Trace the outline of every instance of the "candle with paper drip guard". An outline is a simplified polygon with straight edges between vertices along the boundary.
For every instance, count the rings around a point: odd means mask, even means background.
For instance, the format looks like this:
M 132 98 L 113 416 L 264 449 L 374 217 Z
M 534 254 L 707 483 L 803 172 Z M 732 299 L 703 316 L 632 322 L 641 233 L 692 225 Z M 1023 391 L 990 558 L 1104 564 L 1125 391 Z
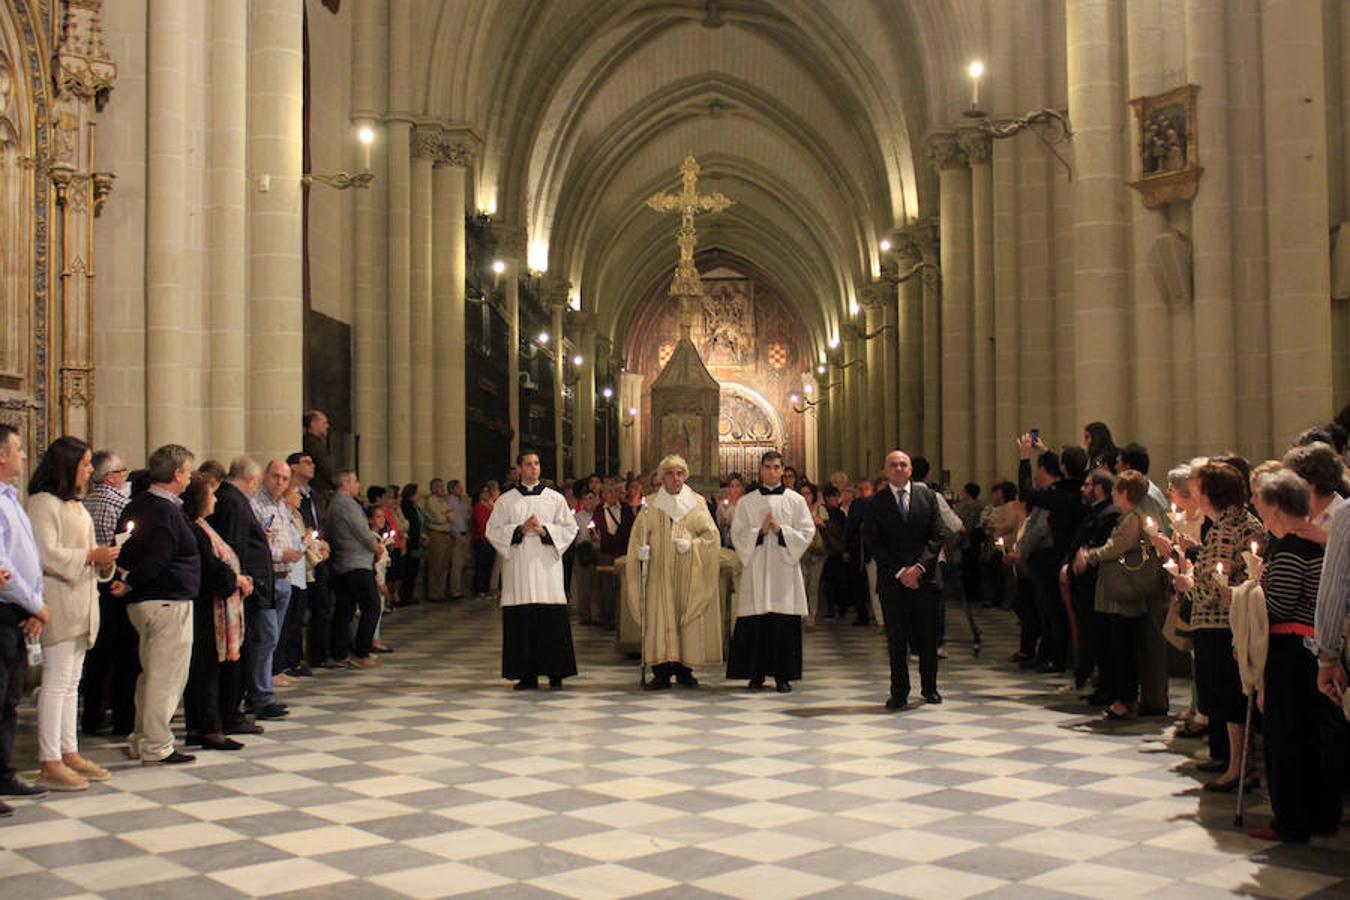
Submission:
M 129 520 L 125 531 L 115 534 L 114 539 L 114 546 L 121 548 L 131 537 L 135 527 L 134 521 Z
M 1229 583 L 1228 575 L 1225 570 L 1223 562 L 1220 561 L 1215 564 L 1215 570 L 1213 576 L 1214 581 L 1223 587 L 1227 587 Z

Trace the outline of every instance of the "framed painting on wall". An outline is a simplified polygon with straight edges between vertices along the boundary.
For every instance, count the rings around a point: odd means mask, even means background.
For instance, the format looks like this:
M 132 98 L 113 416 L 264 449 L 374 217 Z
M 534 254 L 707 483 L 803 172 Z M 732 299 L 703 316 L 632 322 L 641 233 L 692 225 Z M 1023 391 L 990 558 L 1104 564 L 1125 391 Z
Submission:
M 1203 170 L 1199 165 L 1196 113 L 1196 97 L 1199 87 L 1195 85 L 1184 85 L 1160 94 L 1136 98 L 1129 101 L 1135 113 L 1137 124 L 1137 164 L 1138 179 L 1130 184 L 1140 193 L 1145 207 L 1154 208 L 1166 203 L 1193 199 L 1198 189 L 1198 179 Z

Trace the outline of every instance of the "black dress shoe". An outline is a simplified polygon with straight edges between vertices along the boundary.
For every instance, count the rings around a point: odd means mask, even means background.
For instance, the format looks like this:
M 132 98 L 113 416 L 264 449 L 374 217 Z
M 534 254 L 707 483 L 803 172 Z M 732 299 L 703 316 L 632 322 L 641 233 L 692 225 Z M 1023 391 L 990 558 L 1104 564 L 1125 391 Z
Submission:
M 178 765 L 191 763 L 195 761 L 196 757 L 190 754 L 185 754 L 175 750 L 165 757 L 157 760 L 142 760 L 142 766 Z
M 922 696 L 925 702 L 929 704 L 940 704 L 944 701 L 941 695 L 937 690 L 931 690 L 933 691 L 923 692 Z
M 909 701 L 907 696 L 902 696 L 890 695 L 885 702 L 885 708 L 889 710 L 898 710 L 906 707 Z
M 183 742 L 185 746 L 200 746 L 204 740 L 201 735 L 192 733 L 185 733 L 185 737 Z
M 306 663 L 302 663 L 287 670 L 285 674 L 293 677 L 312 677 L 314 674 L 312 668 Z
M 0 801 L 0 818 L 6 818 L 14 816 L 14 809 L 8 805 Z
M 654 691 L 667 690 L 672 687 L 672 681 L 668 678 L 653 678 L 643 685 L 643 689 L 647 691 Z
M 549 688 L 552 690 L 562 690 L 563 686 L 563 679 L 560 677 L 549 677 Z
M 513 690 L 521 691 L 528 690 L 534 690 L 538 688 L 538 680 L 536 676 L 528 676 L 530 677 L 520 679 L 513 687 Z
M 281 704 L 273 703 L 265 706 L 255 711 L 255 717 L 259 719 L 278 719 L 283 718 L 289 715 L 289 709 Z
M 764 686 L 764 679 L 762 676 L 750 679 L 747 686 L 752 690 L 761 690 Z
M 0 796 L 18 797 L 24 799 L 37 799 L 48 796 L 48 790 L 42 787 L 25 783 L 15 778 L 8 781 L 0 783 Z
M 1221 773 L 1228 769 L 1228 760 L 1209 760 L 1200 763 L 1195 766 L 1196 771 L 1207 773 Z
M 792 691 L 792 688 L 789 681 L 786 680 L 782 681 L 776 681 L 776 691 L 779 693 L 788 693 Z
M 686 688 L 693 688 L 697 687 L 699 683 L 696 677 L 691 673 L 681 673 L 676 676 L 677 683 Z
M 246 721 L 232 726 L 227 726 L 224 730 L 226 735 L 237 735 L 241 734 L 260 735 L 265 731 L 264 726 L 254 723 L 250 723 Z
M 242 749 L 246 745 L 227 737 L 220 741 L 204 739 L 200 740 L 200 745 L 203 750 L 220 751 L 237 751 Z

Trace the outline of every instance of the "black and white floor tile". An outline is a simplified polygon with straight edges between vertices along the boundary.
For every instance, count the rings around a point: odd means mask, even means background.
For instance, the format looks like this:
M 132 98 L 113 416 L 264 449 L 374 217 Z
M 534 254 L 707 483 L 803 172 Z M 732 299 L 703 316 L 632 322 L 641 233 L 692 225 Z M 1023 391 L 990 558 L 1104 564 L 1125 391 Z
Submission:
M 293 713 L 235 754 L 204 754 L 190 767 L 144 769 L 127 761 L 113 742 L 86 741 L 87 754 L 115 770 L 113 779 L 84 793 L 19 804 L 17 815 L 0 823 L 0 884 L 5 898 L 304 897 L 661 897 L 1089 897 L 1350 896 L 1350 837 L 1291 847 L 1253 840 L 1233 826 L 1233 797 L 1202 794 L 1190 759 L 1200 742 L 1172 740 L 1165 719 L 1106 726 L 1053 679 L 1007 665 L 1014 624 L 1003 611 L 981 611 L 987 638 L 982 658 L 957 641 L 966 626 L 952 611 L 950 655 L 940 676 L 946 704 L 885 713 L 885 640 L 871 629 L 826 622 L 806 638 L 806 677 L 792 694 L 751 693 L 707 670 L 698 689 L 642 694 L 636 664 L 615 654 L 609 633 L 575 626 L 581 674 L 561 692 L 516 693 L 498 677 L 499 616 L 489 604 L 471 602 L 402 610 L 386 621 L 384 637 L 398 648 L 377 671 L 324 671 L 287 693 Z M 1264 796 L 1256 794 L 1248 811 L 1248 824 L 1267 821 Z M 25 710 L 24 753 L 32 766 L 31 708 Z

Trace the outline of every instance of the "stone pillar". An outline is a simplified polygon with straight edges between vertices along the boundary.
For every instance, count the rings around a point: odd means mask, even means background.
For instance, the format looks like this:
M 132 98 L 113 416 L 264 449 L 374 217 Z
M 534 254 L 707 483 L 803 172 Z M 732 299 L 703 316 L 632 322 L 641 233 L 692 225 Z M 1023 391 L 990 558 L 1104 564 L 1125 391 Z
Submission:
M 1130 383 L 1128 341 L 1130 287 L 1127 256 L 1128 217 L 1125 204 L 1134 200 L 1126 186 L 1129 170 L 1125 156 L 1128 143 L 1124 140 L 1126 99 L 1121 78 L 1124 41 L 1120 0 L 1068 0 L 1066 10 L 1070 116 L 1074 127 L 1073 233 L 1074 247 L 1074 357 L 1075 409 L 1079 426 L 1098 419 L 1117 429 L 1132 427 L 1130 393 L 1121 386 Z
M 151 0 L 148 8 L 147 185 L 145 294 L 146 312 L 146 425 L 148 450 L 169 442 L 181 443 L 199 452 L 205 444 L 206 434 L 199 413 L 206 375 L 200 336 L 192 326 L 198 320 L 202 305 L 194 263 L 199 257 L 182 251 L 190 226 L 189 208 L 182 200 L 187 195 L 189 155 L 188 84 L 183 75 L 191 61 L 188 12 L 178 0 Z
M 1271 444 L 1282 447 L 1309 423 L 1325 420 L 1332 403 L 1330 283 L 1327 208 L 1327 143 L 1323 65 L 1323 20 L 1305 0 L 1265 0 L 1260 10 L 1266 147 L 1265 172 L 1268 206 L 1268 239 L 1270 299 Z
M 898 435 L 897 446 L 912 454 L 919 454 L 923 448 L 924 360 L 924 335 L 923 331 L 924 281 L 920 273 L 901 283 L 899 291 L 899 329 L 898 342 L 899 354 Z M 922 258 L 912 229 L 906 229 L 897 256 L 900 272 L 909 272 Z
M 387 246 L 388 308 L 388 394 L 386 399 L 388 426 L 387 470 L 390 481 L 401 484 L 413 478 L 411 450 L 412 436 L 412 358 L 411 335 L 413 324 L 412 312 L 411 245 L 411 164 L 412 124 L 405 120 L 390 120 L 387 126 L 389 138 L 388 168 Z
M 801 406 L 805 410 L 801 413 L 802 419 L 804 451 L 803 456 L 803 475 L 817 485 L 825 483 L 828 473 L 821 459 L 821 448 L 819 442 L 819 422 L 821 407 L 813 403 L 818 399 L 820 383 L 813 369 L 801 374 L 802 392 Z
M 389 176 L 387 166 L 394 134 L 381 123 L 388 104 L 389 13 L 387 0 L 367 0 L 355 6 L 352 33 L 353 55 L 352 116 L 355 124 L 369 126 L 376 136 L 371 148 L 371 164 L 375 177 L 369 188 L 354 191 L 354 226 L 352 230 L 353 286 L 353 370 L 354 434 L 357 440 L 359 476 L 369 483 L 388 483 L 389 423 L 389 345 L 387 245 Z
M 466 168 L 472 161 L 473 143 L 448 134 L 441 147 L 433 171 L 433 335 L 434 468 L 450 479 L 467 479 L 466 420 L 465 278 L 466 258 L 465 233 L 466 197 L 465 184 Z
M 896 412 L 898 401 L 894 369 L 894 327 L 888 327 L 888 319 L 893 319 L 895 306 L 895 283 L 883 279 L 865 285 L 860 293 L 866 332 L 866 368 L 870 375 L 867 402 L 867 416 L 872 423 L 867 448 L 873 465 L 879 468 L 883 453 L 893 450 Z
M 432 235 L 433 221 L 433 166 L 440 153 L 442 139 L 440 126 L 419 124 L 414 130 L 412 150 L 410 195 L 410 322 L 412 427 L 410 445 L 412 479 L 425 486 L 438 472 L 441 461 L 435 457 L 434 397 L 439 386 L 433 383 L 433 355 L 440 350 L 434 346 Z
M 819 393 L 826 404 L 824 416 L 827 423 L 826 436 L 826 452 L 829 470 L 847 470 L 850 465 L 845 453 L 846 401 L 844 387 L 844 375 L 840 368 L 839 353 L 832 354 L 827 364 L 826 382 Z
M 595 438 L 597 416 L 595 375 L 596 371 L 596 334 L 595 317 L 593 313 L 582 311 L 574 314 L 578 350 L 583 360 L 578 372 L 574 412 L 574 434 L 576 469 L 579 478 L 598 471 Z
M 642 420 L 641 400 L 643 387 L 643 375 L 636 373 L 620 372 L 617 395 L 607 402 L 610 408 L 610 414 L 613 418 L 607 421 L 617 423 L 618 441 L 618 465 L 616 471 L 620 476 L 630 471 L 642 475 L 642 436 L 645 426 Z M 629 409 L 637 411 L 634 415 L 629 415 Z
M 247 445 L 245 402 L 248 396 L 248 383 L 245 377 L 248 343 L 246 332 L 248 283 L 247 210 L 250 203 L 247 174 L 249 93 L 247 89 L 249 12 L 247 4 L 224 4 L 211 6 L 211 183 L 211 205 L 207 215 L 210 251 L 209 258 L 209 443 L 199 451 L 223 461 L 243 453 Z
M 941 302 L 943 288 L 939 261 L 940 247 L 937 221 L 925 218 L 912 226 L 911 235 L 924 262 L 931 264 L 922 271 L 922 299 L 919 334 L 922 381 L 922 395 L 919 449 L 940 472 L 942 411 L 941 400 Z
M 1194 331 L 1193 374 L 1196 427 L 1200 440 L 1210 447 L 1236 448 L 1238 402 L 1236 390 L 1235 329 L 1229 159 L 1227 66 L 1224 21 L 1226 0 L 1187 0 L 1185 8 L 1187 72 L 1190 81 L 1203 86 L 1196 96 L 1197 120 L 1210 122 L 1203 145 L 1203 186 L 1191 203 Z
M 250 12 L 249 72 L 249 159 L 253 174 L 270 177 L 270 191 L 252 194 L 249 212 L 250 282 L 248 448 L 261 461 L 284 457 L 296 449 L 302 433 L 303 391 L 303 305 L 301 200 L 303 97 L 302 7 L 293 0 L 253 0 Z M 183 79 L 186 67 L 173 75 Z
M 553 413 L 555 456 L 555 481 L 561 487 L 564 483 L 565 474 L 564 443 L 565 383 L 566 357 L 564 339 L 564 315 L 568 307 L 571 282 L 559 275 L 548 273 L 541 282 L 541 299 L 551 313 L 551 348 L 553 360 Z M 574 437 L 577 430 L 578 423 L 574 421 Z
M 1193 370 L 1189 365 L 1179 384 L 1173 382 L 1171 340 L 1172 311 L 1158 275 L 1157 240 L 1170 230 L 1166 209 L 1149 209 L 1136 197 L 1129 201 L 1132 296 L 1131 304 L 1133 375 L 1130 391 L 1134 399 L 1134 436 L 1159 460 L 1179 460 L 1173 437 L 1174 397 L 1194 382 Z M 1159 4 L 1127 4 L 1125 11 L 1128 40 L 1128 94 L 1133 97 L 1155 94 L 1174 86 L 1168 76 L 1167 37 L 1172 31 Z M 1197 36 L 1188 25 L 1185 30 L 1188 41 Z M 1215 135 L 1224 132 L 1221 112 Z M 1227 174 L 1220 176 L 1226 190 Z M 1189 313 L 1189 304 L 1177 303 Z M 1208 93 L 1210 81 L 1201 82 Z M 1193 418 L 1193 404 L 1186 413 Z M 1221 39 L 1223 25 L 1218 24 Z
M 988 135 L 974 129 L 963 129 L 958 132 L 960 145 L 971 166 L 972 327 L 972 345 L 974 461 L 973 480 L 985 486 L 991 481 L 995 472 L 994 333 L 994 258 L 992 142 Z
M 1018 197 L 1019 165 L 1024 155 L 1047 156 L 1037 140 L 1014 139 L 992 142 L 993 283 L 993 344 L 990 349 L 993 362 L 993 398 L 992 443 L 994 476 L 1014 476 L 1013 437 L 1024 430 L 1019 402 L 1021 363 L 1019 352 L 1020 308 L 1022 293 L 1018 250 L 1022 223 Z M 1020 56 L 1033 50 L 1018 43 L 1017 26 L 1020 11 L 1014 3 L 990 4 L 991 71 L 999 74 L 991 79 L 991 108 L 995 117 L 1029 108 L 1017 102 L 1017 89 L 1023 85 L 1017 65 Z
M 864 477 L 866 470 L 867 412 L 865 382 L 865 362 L 861 340 L 850 336 L 845 331 L 843 368 L 845 405 L 844 416 L 845 459 L 850 476 L 855 479 Z
M 948 470 L 957 485 L 974 475 L 973 359 L 971 252 L 971 174 L 954 132 L 934 134 L 930 139 L 930 156 L 939 170 L 942 291 L 940 320 L 941 338 L 941 430 L 940 461 L 932 460 L 935 477 Z
M 898 286 L 893 277 L 882 281 L 885 285 L 885 300 L 882 310 L 882 364 L 884 375 L 884 382 L 888 387 L 884 399 L 884 417 L 882 423 L 882 436 L 878 461 L 879 466 L 884 465 L 885 454 L 899 446 L 899 408 L 904 401 L 899 382 L 899 321 Z
M 520 451 L 521 441 L 520 376 L 520 319 L 519 278 L 520 268 L 525 258 L 526 238 L 524 230 L 501 224 L 496 229 L 498 236 L 498 252 L 506 267 L 500 277 L 504 280 L 507 311 L 508 345 L 508 422 L 511 432 L 510 457 L 513 464 Z

